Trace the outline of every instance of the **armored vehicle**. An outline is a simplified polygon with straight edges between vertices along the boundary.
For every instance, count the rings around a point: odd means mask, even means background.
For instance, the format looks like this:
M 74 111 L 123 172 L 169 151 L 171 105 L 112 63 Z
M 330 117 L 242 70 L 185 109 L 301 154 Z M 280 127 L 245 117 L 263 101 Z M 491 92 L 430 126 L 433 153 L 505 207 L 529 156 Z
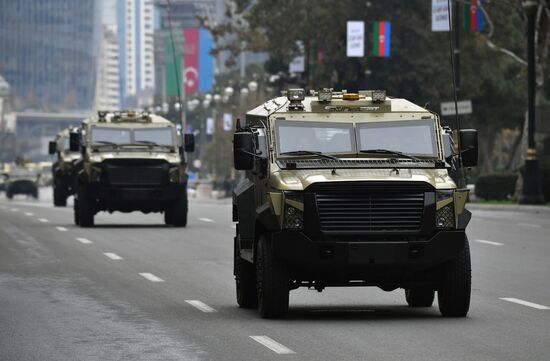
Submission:
M 79 161 L 76 185 L 76 197 L 74 205 L 75 223 L 83 227 L 94 226 L 94 215 L 100 211 L 112 212 L 117 211 L 125 212 L 140 211 L 145 213 L 154 212 L 164 212 L 165 224 L 180 227 L 186 226 L 188 209 L 186 164 L 182 142 L 175 124 L 159 116 L 147 112 L 141 113 L 127 111 L 114 113 L 98 112 L 98 116 L 83 120 L 80 134 L 71 134 L 70 146 L 72 150 L 80 150 L 83 158 Z M 192 151 L 194 147 L 194 139 L 192 135 L 185 135 L 185 151 Z
M 34 169 L 20 168 L 15 168 L 8 173 L 4 174 L 5 180 L 5 191 L 7 199 L 12 199 L 16 195 L 21 194 L 30 196 L 37 199 L 39 194 L 38 188 L 38 184 L 41 174 Z
M 77 170 L 76 165 L 81 158 L 80 152 L 70 150 L 70 133 L 78 133 L 78 129 L 70 127 L 57 134 L 55 140 L 49 142 L 49 155 L 57 155 L 57 160 L 52 164 L 53 190 L 53 200 L 54 206 L 63 207 L 67 205 L 67 197 L 74 195 Z
M 437 290 L 440 312 L 445 316 L 463 317 L 469 310 L 471 282 L 470 253 L 465 229 L 472 215 L 465 207 L 468 190 L 450 176 L 463 167 L 475 166 L 477 162 L 477 132 L 468 128 L 454 134 L 441 126 L 439 116 L 404 99 L 386 97 L 385 91 L 335 92 L 324 90 L 306 95 L 303 89 L 292 89 L 283 97 L 272 99 L 247 113 L 245 125 L 238 124 L 234 137 L 234 163 L 236 169 L 246 171 L 233 193 L 233 219 L 237 224 L 234 242 L 234 272 L 239 307 L 258 307 L 262 318 L 284 317 L 289 307 L 289 291 L 301 287 L 309 287 L 320 292 L 326 287 L 359 286 L 376 286 L 388 292 L 403 287 L 408 305 L 412 307 L 431 307 Z M 454 150 L 454 137 L 460 147 Z

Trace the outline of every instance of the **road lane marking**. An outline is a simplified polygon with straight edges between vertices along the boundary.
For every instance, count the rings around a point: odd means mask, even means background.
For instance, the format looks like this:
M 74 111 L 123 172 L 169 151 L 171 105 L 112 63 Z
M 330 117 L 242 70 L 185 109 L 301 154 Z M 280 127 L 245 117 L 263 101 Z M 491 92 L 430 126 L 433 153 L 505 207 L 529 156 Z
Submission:
M 90 244 L 93 242 L 85 238 L 77 238 L 75 239 L 81 243 L 86 244 Z
M 198 300 L 185 300 L 185 302 L 189 304 L 203 312 L 208 313 L 212 313 L 217 311 L 213 308 Z
M 515 298 L 501 298 L 499 299 L 514 303 L 541 310 L 546 310 L 550 309 L 550 307 L 530 302 Z
M 26 212 L 25 215 L 28 216 L 33 216 L 34 214 L 30 212 Z
M 67 228 L 59 226 L 55 228 L 58 229 L 56 230 L 63 232 L 69 231 L 67 229 Z
M 199 218 L 200 221 L 211 223 L 215 221 L 214 220 L 207 218 Z
M 278 354 L 295 354 L 295 352 L 283 345 L 275 341 L 269 337 L 267 336 L 250 336 L 253 340 L 272 350 L 273 351 Z
M 107 253 L 104 253 L 104 255 L 113 260 L 122 260 L 123 258 L 114 253 L 109 252 L 105 252 Z
M 43 223 L 48 223 L 49 221 L 48 219 L 42 218 L 38 218 L 38 222 L 39 221 Z
M 235 224 L 234 223 L 231 227 L 231 228 L 236 229 L 237 228 Z
M 544 228 L 541 225 L 528 223 L 518 223 L 518 225 L 527 227 L 536 228 Z
M 505 244 L 498 242 L 491 241 L 485 240 L 474 240 L 475 242 L 487 244 L 492 245 L 498 246 L 502 246 Z
M 141 276 L 152 282 L 164 282 L 164 280 L 150 273 L 139 273 Z
M 13 212 L 19 212 L 19 209 L 15 208 L 11 208 L 9 209 Z

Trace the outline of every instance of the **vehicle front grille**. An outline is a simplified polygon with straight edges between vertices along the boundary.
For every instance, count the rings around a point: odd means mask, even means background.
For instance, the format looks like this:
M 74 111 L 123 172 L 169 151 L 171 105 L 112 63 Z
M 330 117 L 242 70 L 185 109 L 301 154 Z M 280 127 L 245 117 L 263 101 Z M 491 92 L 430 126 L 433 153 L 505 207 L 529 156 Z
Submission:
M 318 184 L 314 186 L 315 197 L 321 231 L 334 233 L 398 231 L 406 232 L 411 231 L 420 231 L 422 225 L 425 200 L 425 192 L 432 190 L 428 184 L 415 182 L 397 183 L 384 182 L 370 183 L 366 182 L 352 184 L 336 183 Z
M 107 182 L 111 185 L 120 186 L 157 186 L 165 184 L 167 182 L 168 174 L 168 165 L 166 162 L 160 163 L 146 163 L 140 164 L 136 162 L 130 162 L 126 164 L 122 163 L 109 163 L 105 164 L 105 169 L 107 178 Z

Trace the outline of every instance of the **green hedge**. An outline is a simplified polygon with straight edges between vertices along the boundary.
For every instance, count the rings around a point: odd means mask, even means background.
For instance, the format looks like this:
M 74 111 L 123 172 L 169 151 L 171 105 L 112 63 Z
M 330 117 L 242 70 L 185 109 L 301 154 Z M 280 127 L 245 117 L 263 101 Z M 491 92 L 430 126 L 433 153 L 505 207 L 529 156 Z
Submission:
M 514 195 L 516 186 L 517 174 L 490 174 L 492 175 L 480 176 L 475 185 L 475 193 L 476 197 L 486 200 L 504 200 L 509 199 Z

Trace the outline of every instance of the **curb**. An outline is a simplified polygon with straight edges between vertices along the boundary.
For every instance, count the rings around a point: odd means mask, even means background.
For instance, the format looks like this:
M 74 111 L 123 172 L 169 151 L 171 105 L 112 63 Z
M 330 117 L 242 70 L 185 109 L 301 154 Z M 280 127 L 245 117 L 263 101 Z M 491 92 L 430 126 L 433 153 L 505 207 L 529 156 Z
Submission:
M 546 206 L 522 205 L 505 205 L 483 204 L 467 203 L 465 208 L 472 210 L 502 211 L 515 212 L 520 212 L 538 214 L 550 214 L 550 207 Z

